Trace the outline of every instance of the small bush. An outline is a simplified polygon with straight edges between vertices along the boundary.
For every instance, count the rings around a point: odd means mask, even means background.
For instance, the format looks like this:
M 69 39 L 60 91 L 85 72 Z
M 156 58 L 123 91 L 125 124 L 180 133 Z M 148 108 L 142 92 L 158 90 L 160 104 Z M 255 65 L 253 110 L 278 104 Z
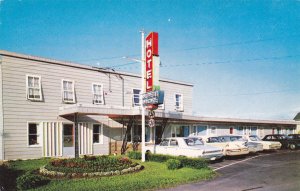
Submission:
M 209 167 L 208 166 L 207 160 L 206 160 L 202 158 L 190 158 L 182 156 L 177 157 L 177 156 L 166 155 L 158 154 L 148 154 L 147 158 L 148 158 L 149 161 L 158 162 L 165 162 L 170 159 L 176 159 L 180 161 L 182 167 L 186 167 L 198 169 Z
M 207 168 L 208 166 L 207 160 L 200 158 L 192 158 L 182 157 L 178 157 L 181 159 L 179 159 L 182 165 L 182 166 L 187 167 L 193 168 L 196 169 Z
M 176 159 L 170 159 L 166 161 L 167 168 L 170 170 L 180 169 L 179 168 L 181 167 L 181 163 L 180 160 Z
M 134 159 L 139 160 L 143 157 L 142 156 L 141 152 L 137 151 L 129 151 L 127 154 L 127 155 L 130 159 Z
M 174 156 L 169 155 L 155 154 L 150 154 L 150 152 L 147 156 L 147 158 L 149 161 L 158 162 L 165 162 L 170 159 L 176 159 L 176 157 Z
M 18 190 L 24 190 L 34 188 L 47 184 L 49 181 L 50 180 L 42 176 L 38 175 L 35 174 L 29 171 L 30 172 L 27 172 L 23 175 L 17 178 L 16 182 L 17 186 L 16 184 Z

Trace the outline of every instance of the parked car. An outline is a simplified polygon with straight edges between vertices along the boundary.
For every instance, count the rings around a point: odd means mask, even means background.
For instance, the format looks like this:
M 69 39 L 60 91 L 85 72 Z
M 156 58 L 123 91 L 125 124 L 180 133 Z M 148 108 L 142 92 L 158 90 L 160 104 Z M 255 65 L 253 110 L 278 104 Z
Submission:
M 261 140 L 268 141 L 277 141 L 281 143 L 282 144 L 282 148 L 288 148 L 292 150 L 293 150 L 300 147 L 300 140 L 298 139 L 293 139 L 288 137 L 288 136 L 280 134 L 270 134 L 272 135 L 267 135 Z
M 201 141 L 201 139 L 194 137 L 178 137 L 174 138 L 164 138 L 159 145 L 149 145 L 144 148 L 146 148 L 146 152 L 149 152 L 157 154 L 165 154 L 177 156 L 183 156 L 195 158 L 202 157 L 200 158 L 205 158 L 211 160 L 215 160 L 220 158 L 223 157 L 223 150 L 219 148 L 207 145 L 203 145 L 205 144 Z
M 250 153 L 255 153 L 261 151 L 263 151 L 263 144 L 261 143 L 255 142 L 251 142 L 247 140 L 247 139 L 242 136 L 238 135 L 229 135 L 224 137 L 228 137 L 230 141 L 240 141 L 245 142 L 245 144 L 248 148 Z
M 300 140 L 300 134 L 290 134 L 287 136 L 291 139 Z
M 218 147 L 221 149 L 223 149 L 223 154 L 229 156 L 233 156 L 249 154 L 249 150 L 247 146 L 246 147 L 245 142 L 238 141 L 234 142 L 222 140 L 221 142 L 221 138 L 217 136 L 200 136 L 204 143 L 204 144 L 213 146 Z
M 243 138 L 249 142 L 247 143 L 253 143 L 251 142 L 257 143 L 261 143 L 263 146 L 263 150 L 275 150 L 280 149 L 282 145 L 281 144 L 280 142 L 274 141 L 265 141 L 261 140 L 258 136 L 254 135 L 244 135 Z

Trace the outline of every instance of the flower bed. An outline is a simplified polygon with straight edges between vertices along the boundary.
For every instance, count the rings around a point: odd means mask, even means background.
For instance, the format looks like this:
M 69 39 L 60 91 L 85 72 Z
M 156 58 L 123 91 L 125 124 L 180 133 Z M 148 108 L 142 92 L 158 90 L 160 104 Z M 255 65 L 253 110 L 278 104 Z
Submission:
M 46 165 L 41 167 L 39 171 L 41 175 L 42 174 L 46 176 L 61 178 L 63 177 L 72 178 L 84 177 L 103 176 L 108 176 L 124 174 L 137 171 L 143 169 L 143 166 L 136 163 L 129 159 L 125 157 L 103 156 L 96 157 L 92 157 L 87 157 L 76 159 L 55 159 L 51 161 Z

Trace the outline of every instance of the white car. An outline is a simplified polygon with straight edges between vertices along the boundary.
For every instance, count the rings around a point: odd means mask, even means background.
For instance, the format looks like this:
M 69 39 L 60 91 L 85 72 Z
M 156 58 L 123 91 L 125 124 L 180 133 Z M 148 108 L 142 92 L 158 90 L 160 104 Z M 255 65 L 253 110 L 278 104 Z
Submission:
M 195 158 L 200 158 L 198 157 L 205 158 L 211 160 L 215 160 L 220 158 L 223 157 L 223 150 L 219 148 L 211 146 L 205 145 L 204 144 L 199 138 L 195 137 L 178 137 L 174 138 L 164 138 L 159 145 L 152 145 L 146 146 L 146 152 L 149 152 L 157 154 L 163 154 L 177 156 L 183 156 Z
M 262 143 L 254 142 L 250 142 L 245 138 L 243 136 L 237 135 L 226 135 L 228 136 L 223 136 L 222 138 L 227 140 L 230 141 L 237 141 L 244 142 L 246 147 L 248 147 L 250 153 L 255 153 L 261 151 L 263 151 L 263 145 Z
M 282 144 L 280 142 L 272 141 L 265 141 L 261 140 L 258 136 L 254 135 L 245 135 L 242 137 L 248 141 L 248 142 L 252 142 L 259 143 L 263 144 L 263 150 L 276 150 L 281 148 Z
M 236 141 L 234 142 L 228 141 L 217 136 L 201 136 L 200 138 L 203 140 L 204 144 L 213 146 L 218 147 L 221 149 L 223 149 L 223 154 L 228 156 L 232 156 L 243 155 L 249 154 L 249 150 L 248 148 L 243 141 Z

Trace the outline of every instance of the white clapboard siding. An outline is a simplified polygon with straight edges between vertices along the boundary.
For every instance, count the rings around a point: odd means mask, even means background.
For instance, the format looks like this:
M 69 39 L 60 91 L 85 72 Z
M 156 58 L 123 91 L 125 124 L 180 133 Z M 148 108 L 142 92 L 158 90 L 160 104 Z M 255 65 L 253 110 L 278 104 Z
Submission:
M 79 123 L 79 154 L 81 155 L 92 154 L 92 139 L 93 133 L 92 128 L 90 123 Z
M 62 123 L 60 122 L 42 122 L 43 132 L 43 153 L 44 157 L 55 157 L 62 156 Z

